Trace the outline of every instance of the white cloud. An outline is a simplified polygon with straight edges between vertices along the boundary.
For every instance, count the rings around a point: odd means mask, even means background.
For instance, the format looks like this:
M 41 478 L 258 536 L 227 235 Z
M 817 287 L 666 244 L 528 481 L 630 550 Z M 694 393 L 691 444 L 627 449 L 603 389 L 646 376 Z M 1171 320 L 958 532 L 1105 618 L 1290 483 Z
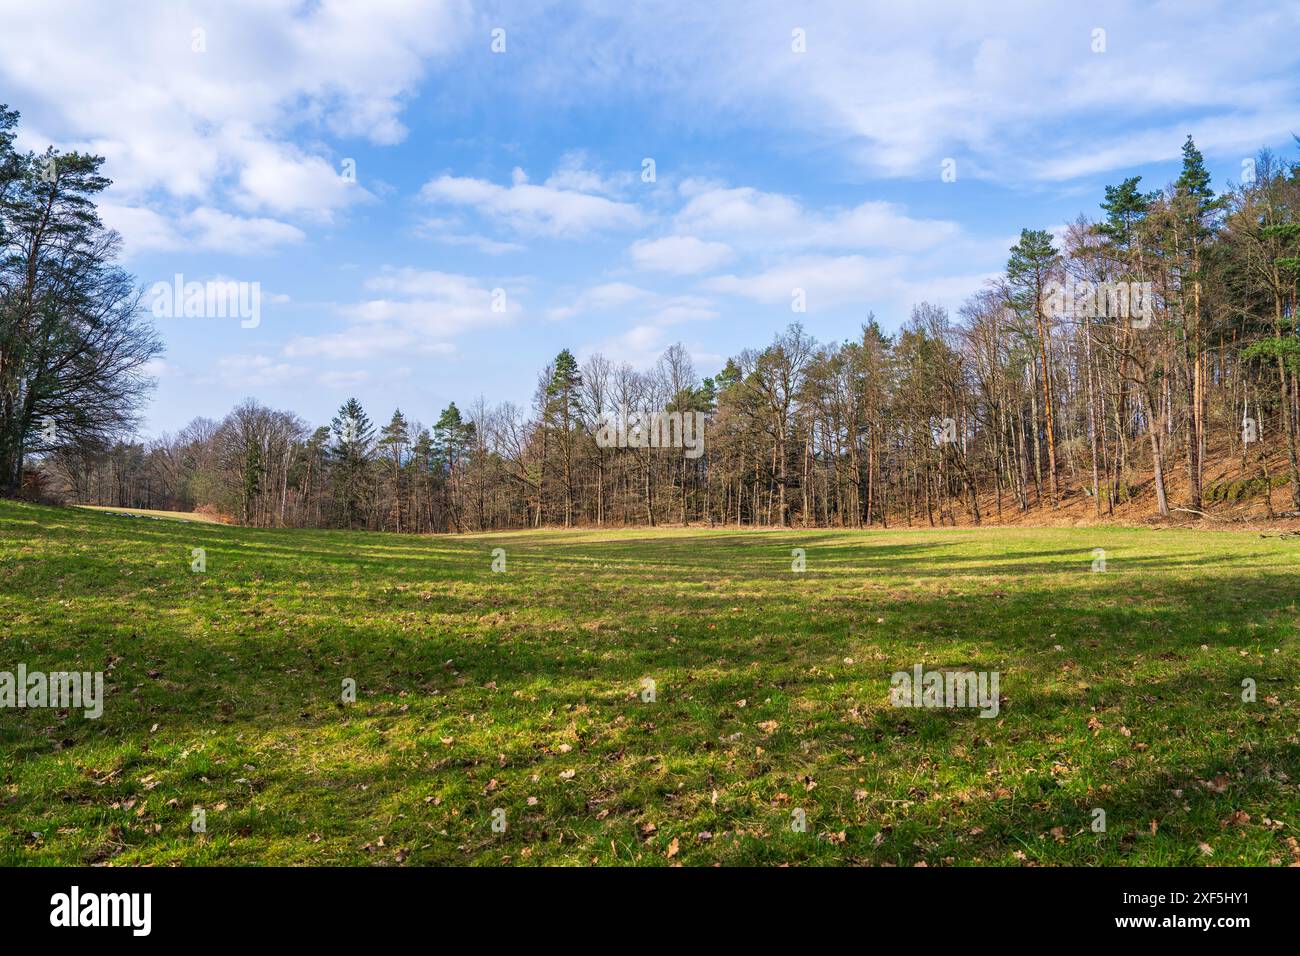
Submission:
M 929 276 L 924 279 L 908 279 L 900 283 L 894 297 L 893 305 L 899 315 L 903 315 L 914 305 L 923 301 L 946 308 L 950 314 L 955 316 L 960 306 L 974 294 L 984 288 L 988 282 L 999 277 L 999 272 L 977 273 Z
M 306 369 L 288 363 L 278 362 L 264 355 L 235 354 L 218 358 L 215 367 L 217 380 L 225 387 L 233 389 L 256 389 L 286 385 L 298 380 L 306 373 Z
M 801 289 L 808 313 L 848 303 L 876 301 L 895 297 L 901 283 L 902 260 L 897 258 L 874 259 L 853 255 L 836 257 L 801 257 L 781 263 L 761 272 L 745 276 L 728 275 L 709 280 L 703 285 L 712 291 L 740 296 L 764 304 L 790 304 L 795 301 L 796 291 Z
M 119 232 L 122 237 L 124 255 L 128 258 L 145 251 L 178 249 L 184 247 L 184 240 L 173 221 L 147 207 L 127 205 L 106 201 L 99 204 L 98 211 L 105 225 Z
M 580 348 L 578 352 L 579 358 L 583 361 L 595 352 L 616 363 L 626 363 L 636 369 L 643 371 L 653 367 L 658 357 L 671 342 L 668 332 L 662 327 L 650 324 L 637 324 L 622 333 Z
M 524 246 L 519 243 L 496 240 L 471 231 L 466 231 L 464 224 L 454 218 L 428 216 L 421 219 L 414 231 L 415 236 L 449 245 L 472 247 L 487 254 L 496 255 L 524 250 Z
M 545 182 L 546 186 L 555 189 L 600 194 L 612 197 L 619 197 L 637 178 L 630 172 L 625 171 L 612 175 L 605 175 L 592 168 L 586 150 L 571 150 L 561 157 L 556 168 Z
M 689 275 L 712 271 L 734 258 L 734 251 L 726 243 L 705 241 L 692 236 L 670 236 L 653 240 L 641 240 L 633 244 L 629 250 L 637 267 L 643 270 L 665 272 L 680 275 Z
M 870 200 L 850 209 L 832 209 L 822 212 L 808 210 L 790 196 L 763 192 L 751 187 L 728 188 L 721 186 L 699 189 L 696 183 L 687 187 L 688 200 L 675 217 L 675 224 L 683 231 L 725 236 L 739 244 L 797 249 L 801 248 L 850 249 L 886 248 L 912 252 L 957 238 L 961 229 L 951 221 L 918 219 L 907 216 L 897 204 Z
M 593 354 L 598 353 L 614 363 L 626 363 L 634 369 L 645 371 L 654 367 L 664 351 L 678 339 L 664 326 L 646 323 L 639 323 L 619 334 L 585 345 L 578 349 L 578 357 L 584 361 Z M 702 365 L 721 365 L 725 358 L 696 344 L 683 343 L 698 368 Z
M 426 270 L 389 267 L 366 281 L 366 289 L 383 295 L 339 307 L 337 311 L 348 321 L 341 331 L 293 338 L 285 347 L 285 354 L 292 357 L 313 356 L 326 358 L 362 360 L 382 356 L 413 353 L 446 354 L 454 348 L 449 340 L 466 333 L 507 324 L 520 314 L 522 309 L 508 287 L 486 286 L 477 278 Z
M 918 177 L 938 183 L 941 158 L 957 157 L 962 175 L 1010 181 L 1039 178 L 1043 166 L 1069 174 L 1070 157 L 1099 154 L 1122 166 L 1158 160 L 1162 151 L 1117 152 L 1137 130 L 1195 115 L 1208 125 L 1239 116 L 1259 130 L 1253 146 L 1289 141 L 1300 99 L 1300 5 L 1240 4 L 1230 0 L 1206 0 L 1189 17 L 1176 5 L 1099 0 L 1089 4 L 955 4 L 948 0 L 913 0 L 900 4 L 817 2 L 800 5 L 796 15 L 781 0 L 723 0 L 689 9 L 659 1 L 627 6 L 611 17 L 603 4 L 588 0 L 585 13 L 545 19 L 548 41 L 530 60 L 529 91 L 553 110 L 574 103 L 590 108 L 638 97 L 673 123 L 714 136 L 731 129 L 770 131 L 769 148 L 796 155 L 829 150 L 867 174 Z M 807 53 L 791 51 L 791 28 L 805 29 Z M 1093 53 L 1093 28 L 1106 28 L 1106 52 Z
M 571 306 L 550 309 L 547 318 L 586 318 L 592 316 L 630 317 L 631 324 L 625 331 L 579 348 L 579 354 L 584 357 L 598 351 L 614 361 L 625 361 L 637 368 L 649 368 L 670 341 L 670 327 L 713 320 L 721 314 L 714 299 L 694 294 L 665 294 L 622 282 L 608 282 L 591 287 L 578 295 Z
M 644 220 L 643 214 L 635 205 L 610 199 L 602 195 L 549 185 L 531 184 L 521 169 L 515 168 L 511 186 L 502 186 L 487 180 L 443 175 L 427 182 L 421 190 L 421 197 L 429 203 L 468 207 L 487 219 L 505 226 L 522 235 L 562 238 L 582 238 L 594 232 L 640 226 Z
M 718 187 L 701 191 L 689 190 L 690 199 L 675 217 L 676 226 L 684 231 L 711 234 L 746 235 L 765 235 L 770 233 L 787 231 L 799 222 L 804 213 L 797 202 L 787 196 L 763 192 L 751 187 L 728 188 Z
M 644 303 L 654 301 L 657 295 L 650 291 L 625 282 L 609 282 L 596 285 L 585 290 L 576 297 L 570 305 L 547 309 L 546 317 L 553 320 L 561 320 L 588 313 L 601 313 L 635 303 Z
M 779 263 L 753 274 L 719 276 L 703 284 L 711 291 L 740 297 L 761 304 L 789 308 L 795 299 L 795 290 L 802 290 L 806 310 L 810 314 L 847 305 L 871 305 L 902 316 L 916 303 L 926 301 L 946 307 L 954 313 L 961 304 L 999 274 L 995 271 L 952 273 L 933 263 L 927 263 L 925 269 L 918 269 L 918 263 L 905 257 L 869 258 L 857 255 L 802 257 Z
M 1095 148 L 1056 156 L 1037 166 L 1034 171 L 1035 178 L 1047 181 L 1063 181 L 1116 169 L 1127 169 L 1151 161 L 1172 161 L 1180 159 L 1183 142 L 1188 134 L 1192 134 L 1199 149 L 1205 154 L 1236 155 L 1244 159 L 1255 156 L 1260 146 L 1277 136 L 1278 129 L 1300 130 L 1300 108 L 1292 108 L 1290 112 L 1267 116 L 1230 117 L 1220 116 L 1202 121 L 1176 123 L 1136 132 L 1122 138 L 1108 139 Z
M 128 249 L 165 248 L 195 226 L 185 220 L 204 209 L 250 214 L 253 227 L 213 221 L 202 239 L 211 248 L 239 252 L 264 249 L 276 231 L 262 214 L 322 220 L 367 195 L 363 187 L 345 184 L 337 174 L 337 159 L 325 147 L 294 145 L 303 128 L 390 145 L 402 140 L 406 130 L 397 117 L 432 65 L 463 41 L 472 19 L 463 0 L 378 0 L 361 5 L 335 0 L 311 4 L 242 0 L 197 6 L 160 2 L 129 5 L 50 0 L 40 4 L 4 3 L 0 33 L 0 82 L 10 103 L 24 109 L 24 125 L 62 147 L 88 149 L 106 156 L 105 173 L 115 181 L 108 198 L 120 207 L 153 211 L 122 215 L 117 219 Z M 206 51 L 196 53 L 194 31 L 202 30 Z
M 247 210 L 266 210 L 283 215 L 298 215 L 321 221 L 329 221 L 334 211 L 360 200 L 374 198 L 356 182 L 345 178 L 341 172 L 320 156 L 306 155 L 295 147 L 286 144 L 266 142 L 250 135 L 246 137 L 241 149 L 243 162 L 238 174 L 238 187 L 233 198 L 240 207 Z
M 121 233 L 127 257 L 143 252 L 180 250 L 222 252 L 243 255 L 263 253 L 278 247 L 302 242 L 306 236 L 298 227 L 271 218 L 238 216 L 205 205 L 169 218 L 145 206 L 125 205 L 110 201 L 99 204 L 99 212 L 105 224 Z
M 279 245 L 300 242 L 304 237 L 302 231 L 294 226 L 268 218 L 239 217 L 216 209 L 200 206 L 182 220 L 182 227 L 192 227 L 193 244 L 202 249 L 250 254 L 261 252 Z
M 576 296 L 570 305 L 552 308 L 546 311 L 547 319 L 558 320 L 593 315 L 636 314 L 640 323 L 659 326 L 716 318 L 719 314 L 713 301 L 709 298 L 687 294 L 665 294 L 649 290 L 624 282 L 607 282 L 588 288 Z

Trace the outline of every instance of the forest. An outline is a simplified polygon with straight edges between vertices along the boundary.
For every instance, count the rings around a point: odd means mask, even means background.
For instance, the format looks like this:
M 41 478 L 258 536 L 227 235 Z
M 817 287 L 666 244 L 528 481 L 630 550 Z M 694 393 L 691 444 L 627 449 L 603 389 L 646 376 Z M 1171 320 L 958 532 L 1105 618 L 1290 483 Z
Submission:
M 799 322 L 730 358 L 716 375 L 701 377 L 685 347 L 674 344 L 647 370 L 564 349 L 541 370 L 529 406 L 469 397 L 438 412 L 406 409 L 377 418 L 350 397 L 327 425 L 247 399 L 220 419 L 197 418 L 179 432 L 145 440 L 134 436 L 134 415 L 149 390 L 145 369 L 160 349 L 130 278 L 113 265 L 116 237 L 97 222 L 93 196 L 105 186 L 96 156 L 59 156 L 20 156 L 10 146 L 17 113 L 5 112 L 0 188 L 0 457 L 6 494 L 108 506 L 205 511 L 248 526 L 347 528 L 423 533 L 586 525 L 875 526 L 988 522 L 1051 513 L 1072 502 L 1101 520 L 1138 501 L 1150 515 L 1202 514 L 1219 500 L 1256 500 L 1269 516 L 1300 511 L 1300 343 L 1296 327 L 1300 252 L 1300 165 L 1265 151 L 1243 164 L 1241 182 L 1217 189 L 1190 135 L 1178 178 L 1151 191 L 1136 176 L 1106 187 L 1095 216 L 1081 215 L 1062 231 L 1023 228 L 1000 277 L 972 293 L 956 312 L 921 301 L 900 324 L 865 315 L 858 337 L 821 343 Z M 705 415 L 703 454 L 631 440 L 610 447 L 595 436 L 616 409 Z M 1060 289 L 1116 289 L 1141 289 L 1141 310 L 1063 307 Z M 1227 464 L 1237 479 L 1229 484 L 1211 481 Z

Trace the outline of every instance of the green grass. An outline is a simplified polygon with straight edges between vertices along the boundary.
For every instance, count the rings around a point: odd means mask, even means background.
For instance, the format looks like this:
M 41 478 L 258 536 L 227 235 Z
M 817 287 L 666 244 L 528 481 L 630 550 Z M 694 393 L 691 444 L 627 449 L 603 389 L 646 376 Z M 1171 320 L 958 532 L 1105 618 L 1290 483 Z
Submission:
M 101 720 L 50 710 L 0 710 L 0 864 L 895 864 L 1287 864 L 1300 859 L 1296 541 L 1240 533 L 1112 528 L 843 531 L 648 530 L 548 532 L 429 538 L 354 533 L 252 530 L 0 503 L 0 669 L 105 670 L 109 691 Z M 917 664 L 1001 673 L 1001 715 L 890 707 L 889 675 Z M 807 549 L 807 572 L 791 573 L 791 547 Z M 191 833 L 191 808 L 206 808 L 207 833 Z M 206 548 L 206 573 L 191 573 L 191 548 Z M 357 703 L 340 702 L 344 678 L 357 681 Z M 1242 703 L 1242 679 L 1257 681 L 1258 702 Z M 495 547 L 507 551 L 507 573 L 490 570 Z M 1090 571 L 1096 547 L 1106 549 L 1107 572 Z M 656 701 L 641 701 L 642 679 L 656 681 Z M 1106 810 L 1106 832 L 1089 828 L 1096 807 Z M 492 832 L 493 809 L 505 810 L 506 832 Z M 806 813 L 807 832 L 791 829 L 793 810 Z

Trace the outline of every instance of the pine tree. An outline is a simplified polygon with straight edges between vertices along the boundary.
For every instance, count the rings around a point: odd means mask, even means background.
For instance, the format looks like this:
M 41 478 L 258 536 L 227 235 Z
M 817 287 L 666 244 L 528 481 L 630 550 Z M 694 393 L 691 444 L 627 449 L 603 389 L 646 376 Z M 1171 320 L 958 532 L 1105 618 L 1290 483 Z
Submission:
M 575 502 L 574 465 L 575 425 L 581 420 L 582 410 L 581 386 L 582 379 L 578 364 L 572 353 L 566 347 L 556 356 L 553 373 L 546 390 L 546 417 L 548 426 L 555 431 L 558 436 L 563 463 L 563 474 L 565 485 L 565 527 L 572 526 Z
M 95 200 L 111 183 L 101 172 L 103 157 L 76 153 L 18 154 L 13 148 L 19 114 L 0 104 L 0 495 L 14 495 L 21 489 L 27 454 L 52 455 L 59 447 L 104 450 L 136 428 L 138 413 L 153 384 L 146 366 L 163 348 L 143 309 L 136 280 L 113 263 L 121 244 L 102 226 Z
M 1211 179 L 1202 155 L 1189 134 L 1182 148 L 1183 163 L 1180 175 L 1175 183 L 1173 201 L 1174 225 L 1173 246 L 1179 266 L 1179 284 L 1183 325 L 1184 381 L 1188 399 L 1185 435 L 1186 462 L 1189 481 L 1189 505 L 1195 512 L 1202 509 L 1203 462 L 1205 451 L 1204 379 L 1205 375 L 1202 318 L 1202 283 L 1203 247 L 1214 231 L 1216 213 L 1222 206 L 1211 188 Z
M 1046 433 L 1049 457 L 1049 493 L 1052 506 L 1056 507 L 1058 496 L 1055 420 L 1051 369 L 1048 360 L 1048 346 L 1049 326 L 1044 315 L 1043 300 L 1044 289 L 1058 264 L 1059 257 L 1048 232 L 1041 230 L 1022 229 L 1020 240 L 1012 249 L 1006 270 L 1008 281 L 1013 291 L 1012 305 L 1022 312 L 1031 312 L 1035 322 L 1041 363 L 1042 388 L 1044 399 Z
M 734 358 L 729 358 L 723 368 L 714 378 L 716 392 L 719 396 L 741 380 L 742 373 Z
M 466 425 L 456 404 L 452 402 L 441 414 L 433 430 L 433 439 L 437 447 L 437 467 L 445 479 L 443 486 L 445 506 L 457 531 L 463 531 L 459 505 L 459 484 L 460 466 L 467 436 Z
M 398 408 L 387 425 L 381 430 L 378 446 L 387 456 L 391 479 L 392 503 L 390 514 L 395 523 L 395 530 L 402 531 L 403 503 L 407 494 L 403 477 L 406 465 L 406 452 L 410 442 L 409 425 Z
M 330 455 L 333 465 L 335 507 L 339 520 L 345 527 L 353 528 L 363 516 L 363 507 L 369 488 L 371 459 L 374 441 L 374 427 L 359 402 L 351 397 L 341 407 L 331 423 L 331 431 L 334 440 L 330 448 Z
M 1138 187 L 1141 177 L 1125 178 L 1119 186 L 1107 186 L 1101 207 L 1107 217 L 1095 227 L 1097 234 L 1102 237 L 1104 252 L 1112 261 L 1117 281 L 1151 282 L 1146 272 L 1148 253 L 1142 238 L 1143 227 L 1160 197 L 1158 192 L 1143 193 Z M 1116 385 L 1118 406 L 1126 409 L 1129 401 L 1127 391 L 1131 380 L 1140 384 L 1147 409 L 1147 430 L 1153 458 L 1153 481 L 1159 514 L 1168 515 L 1163 460 L 1163 439 L 1160 427 L 1155 383 L 1160 375 L 1158 356 L 1158 340 L 1149 335 L 1141 337 L 1127 324 L 1113 330 L 1120 372 Z M 1113 490 L 1119 486 L 1118 461 L 1113 480 Z M 1108 507 L 1113 509 L 1114 497 L 1112 493 Z M 1099 512 L 1101 502 L 1096 503 Z
M 1139 224 L 1147 213 L 1156 194 L 1142 193 L 1138 188 L 1141 176 L 1127 178 L 1118 186 L 1105 186 L 1105 199 L 1100 206 L 1106 214 L 1106 219 L 1097 226 L 1098 233 L 1103 236 L 1122 258 L 1127 258 L 1137 241 L 1136 232 Z
M 434 530 L 433 519 L 433 505 L 436 495 L 436 488 L 439 482 L 436 472 L 436 464 L 437 450 L 433 439 L 428 429 L 421 429 L 412 442 L 411 451 L 411 466 L 413 470 L 414 517 L 415 530 L 419 531 L 427 524 L 428 530 Z

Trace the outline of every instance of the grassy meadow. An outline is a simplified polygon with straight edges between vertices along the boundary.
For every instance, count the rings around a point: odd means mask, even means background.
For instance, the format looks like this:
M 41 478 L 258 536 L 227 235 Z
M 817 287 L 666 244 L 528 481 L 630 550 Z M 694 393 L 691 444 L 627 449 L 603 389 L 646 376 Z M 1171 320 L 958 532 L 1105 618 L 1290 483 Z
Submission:
M 104 670 L 107 692 L 102 719 L 49 709 L 0 709 L 0 864 L 695 865 L 1285 865 L 1300 861 L 1300 541 L 1240 532 L 1128 528 L 811 530 L 665 529 L 547 531 L 444 537 L 237 528 L 0 502 L 0 670 Z M 1000 673 L 1000 713 L 891 707 L 890 674 L 918 665 Z M 805 549 L 806 571 L 792 572 L 792 548 Z M 191 570 L 193 548 L 205 549 L 206 570 Z M 1106 571 L 1093 572 L 1094 548 L 1105 549 Z M 1242 701 L 1244 679 L 1255 680 L 1257 700 Z M 492 571 L 495 548 L 505 549 L 505 573 Z M 193 832 L 194 809 L 204 810 L 206 832 Z M 356 702 L 343 702 L 344 681 L 355 680 Z

